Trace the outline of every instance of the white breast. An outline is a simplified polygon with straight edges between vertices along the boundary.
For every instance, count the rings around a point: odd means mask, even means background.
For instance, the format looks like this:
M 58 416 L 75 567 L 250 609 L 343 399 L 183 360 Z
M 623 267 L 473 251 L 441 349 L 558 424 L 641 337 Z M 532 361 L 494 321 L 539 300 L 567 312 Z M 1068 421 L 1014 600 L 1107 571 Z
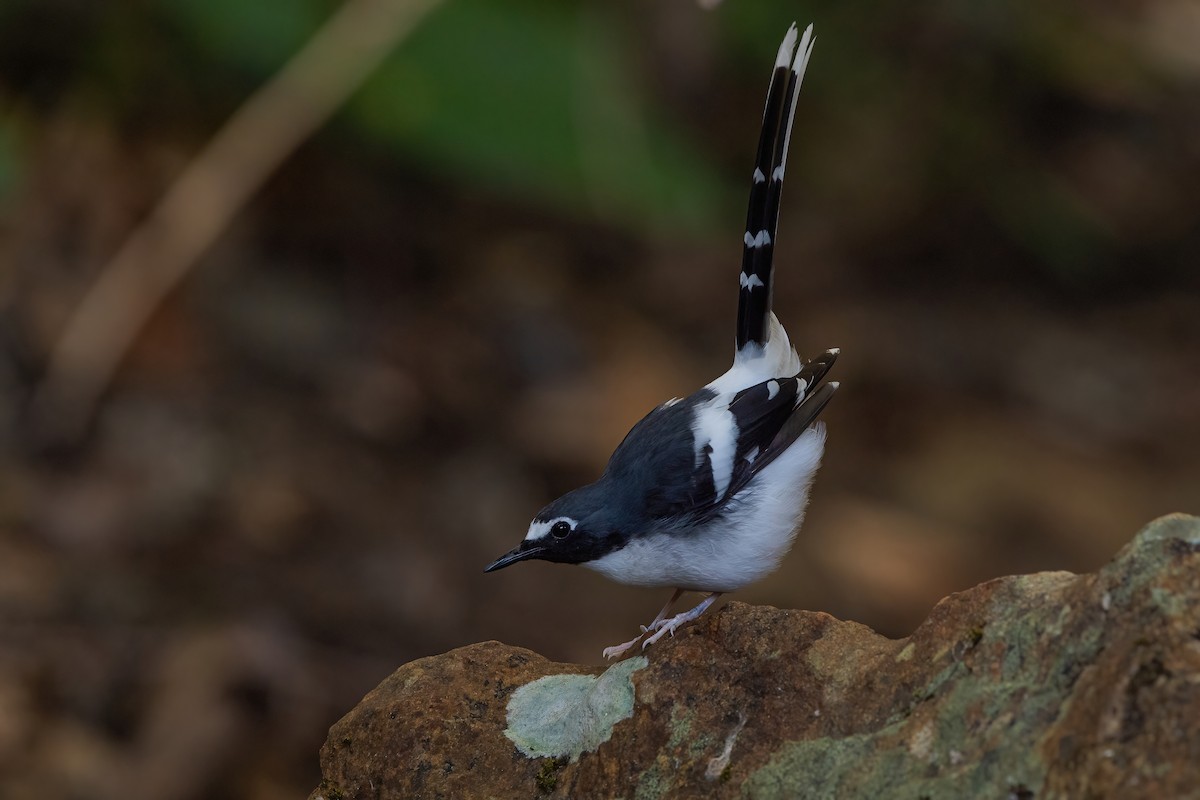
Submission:
M 637 586 L 682 588 L 687 590 L 726 592 L 739 589 L 773 571 L 790 548 L 804 516 L 810 484 L 818 468 L 825 444 L 825 426 L 818 424 L 806 431 L 793 445 L 759 473 L 732 499 L 722 517 L 702 530 L 684 534 L 649 536 L 635 539 L 620 550 L 584 565 L 618 582 Z

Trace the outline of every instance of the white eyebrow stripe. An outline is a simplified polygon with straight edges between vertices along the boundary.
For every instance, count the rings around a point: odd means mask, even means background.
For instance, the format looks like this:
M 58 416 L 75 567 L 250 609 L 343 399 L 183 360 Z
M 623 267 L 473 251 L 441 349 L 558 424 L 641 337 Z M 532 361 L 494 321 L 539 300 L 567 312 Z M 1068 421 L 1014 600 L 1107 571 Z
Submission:
M 544 537 L 550 532 L 554 525 L 561 521 L 567 522 L 573 531 L 579 523 L 571 517 L 560 516 L 548 521 L 542 521 L 534 520 L 530 525 L 525 540 L 528 541 L 535 541 Z

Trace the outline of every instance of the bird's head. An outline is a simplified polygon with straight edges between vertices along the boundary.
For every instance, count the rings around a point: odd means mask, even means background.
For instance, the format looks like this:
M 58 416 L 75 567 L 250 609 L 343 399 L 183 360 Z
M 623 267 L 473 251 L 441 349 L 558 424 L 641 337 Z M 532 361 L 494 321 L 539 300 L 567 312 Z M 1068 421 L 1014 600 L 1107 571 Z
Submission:
M 491 572 L 521 561 L 533 559 L 560 563 L 581 564 L 597 559 L 624 545 L 626 540 L 609 511 L 610 505 L 604 502 L 604 486 L 598 483 L 576 489 L 543 508 L 530 523 L 526 536 L 519 545 L 487 566 L 484 572 Z

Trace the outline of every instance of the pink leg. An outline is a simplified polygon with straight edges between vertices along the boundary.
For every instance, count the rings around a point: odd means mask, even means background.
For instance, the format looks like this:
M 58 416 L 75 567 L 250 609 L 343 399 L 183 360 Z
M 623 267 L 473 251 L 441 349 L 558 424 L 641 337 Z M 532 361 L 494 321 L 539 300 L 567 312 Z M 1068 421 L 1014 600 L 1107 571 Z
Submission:
M 682 613 L 664 622 L 660 623 L 657 631 L 643 642 L 642 650 L 655 643 L 668 633 L 673 636 L 675 631 L 681 626 L 698 618 L 721 596 L 721 592 L 713 592 L 694 608 L 687 612 Z
M 647 633 L 656 631 L 662 625 L 665 618 L 670 609 L 682 594 L 684 590 L 680 589 L 676 589 L 670 599 L 664 606 L 654 620 L 647 626 L 641 626 L 642 633 Z
M 605 648 L 602 654 L 605 659 L 610 659 L 619 657 L 632 648 L 646 633 L 654 631 L 661 627 L 666 616 L 670 609 L 684 591 L 677 588 L 670 599 L 664 606 L 655 619 L 647 626 L 641 626 L 642 633 L 630 641 L 618 645 Z

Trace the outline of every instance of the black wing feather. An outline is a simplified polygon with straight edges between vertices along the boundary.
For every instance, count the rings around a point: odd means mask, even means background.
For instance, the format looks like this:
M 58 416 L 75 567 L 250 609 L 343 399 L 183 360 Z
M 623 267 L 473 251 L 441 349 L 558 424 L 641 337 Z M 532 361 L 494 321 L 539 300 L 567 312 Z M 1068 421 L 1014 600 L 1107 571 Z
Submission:
M 837 351 L 828 351 L 810 362 L 795 376 L 762 383 L 739 392 L 730 407 L 739 428 L 737 452 L 730 485 L 722 501 L 736 494 L 760 471 L 791 446 L 814 421 L 832 396 L 837 387 L 829 384 L 818 386 L 836 360 Z M 771 398 L 771 383 L 779 385 L 777 393 Z
M 706 445 L 697 455 L 692 427 L 697 407 L 712 401 L 717 394 L 707 387 L 682 400 L 656 408 L 634 426 L 614 452 L 604 473 L 622 487 L 637 487 L 639 495 L 629 500 L 650 518 L 690 518 L 695 524 L 710 518 L 756 474 L 790 446 L 815 419 L 834 392 L 832 384 L 816 388 L 835 361 L 838 351 L 828 351 L 804 366 L 796 375 L 766 381 L 736 393 L 729 407 L 738 428 L 738 438 L 729 488 L 719 496 L 713 481 L 712 448 Z M 680 475 L 688 475 L 688 481 L 679 481 Z M 753 459 L 747 458 L 757 448 Z

